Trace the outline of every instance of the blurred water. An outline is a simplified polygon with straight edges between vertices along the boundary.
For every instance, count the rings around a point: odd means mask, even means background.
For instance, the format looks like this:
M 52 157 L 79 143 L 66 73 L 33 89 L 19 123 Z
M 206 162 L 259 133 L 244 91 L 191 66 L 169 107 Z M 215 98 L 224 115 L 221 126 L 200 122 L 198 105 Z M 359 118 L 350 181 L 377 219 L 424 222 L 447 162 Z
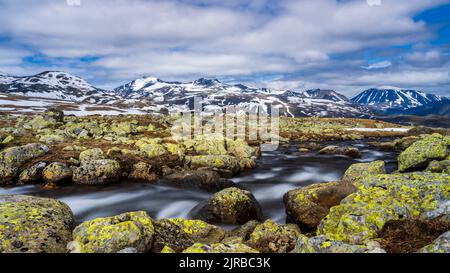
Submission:
M 382 152 L 371 149 L 364 141 L 352 145 L 358 147 L 362 153 L 362 159 L 352 159 L 340 156 L 318 155 L 314 152 L 308 153 L 299 153 L 295 144 L 285 147 L 280 147 L 277 151 L 263 154 L 256 169 L 244 171 L 232 180 L 244 188 L 252 191 L 263 208 L 264 218 L 271 218 L 279 222 L 286 221 L 282 197 L 289 190 L 314 183 L 339 180 L 345 171 L 351 164 L 361 162 L 369 162 L 375 160 L 385 160 L 389 172 L 396 169 L 396 154 L 391 152 Z M 49 191 L 42 190 L 38 185 L 12 187 L 14 188 L 0 188 L 0 194 L 24 194 L 55 198 L 69 204 L 78 222 L 100 217 L 110 216 L 129 211 L 145 210 L 155 219 L 174 217 L 187 217 L 190 210 L 200 202 L 208 198 L 211 194 L 207 193 L 149 184 L 123 183 L 101 187 L 72 185 Z

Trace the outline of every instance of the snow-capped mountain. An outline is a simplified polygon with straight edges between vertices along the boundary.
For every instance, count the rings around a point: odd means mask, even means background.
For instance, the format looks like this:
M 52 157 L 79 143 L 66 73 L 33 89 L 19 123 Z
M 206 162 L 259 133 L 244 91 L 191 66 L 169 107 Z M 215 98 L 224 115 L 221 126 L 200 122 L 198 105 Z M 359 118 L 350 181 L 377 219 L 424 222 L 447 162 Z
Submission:
M 407 90 L 391 87 L 387 87 L 385 88 L 372 88 L 364 91 L 352 99 L 353 102 L 360 104 L 366 105 L 377 108 L 381 110 L 387 111 L 396 110 L 405 110 L 413 108 L 421 107 L 437 103 L 445 99 L 445 98 L 431 94 L 428 94 L 420 91 L 412 90 Z
M 368 115 L 363 107 L 355 105 L 344 96 L 331 90 L 311 90 L 300 92 L 251 87 L 241 84 L 229 84 L 223 83 L 216 79 L 209 79 L 201 78 L 191 82 L 172 82 L 164 81 L 155 77 L 143 77 L 121 86 L 115 89 L 115 92 L 126 99 L 144 101 L 148 103 L 148 109 L 156 110 L 160 110 L 164 108 L 168 110 L 192 109 L 193 99 L 195 97 L 201 98 L 201 102 L 206 110 L 212 110 L 231 105 L 250 108 L 259 106 L 267 112 L 269 112 L 270 104 L 279 109 L 281 115 L 296 117 L 303 116 L 320 116 L 359 117 Z
M 113 93 L 102 90 L 93 86 L 83 79 L 64 72 L 56 71 L 47 71 L 36 75 L 21 77 L 12 76 L 5 74 L 0 74 L 0 92 L 9 94 L 48 99 L 57 99 L 80 102 L 85 101 L 93 103 L 106 103 L 115 99 Z

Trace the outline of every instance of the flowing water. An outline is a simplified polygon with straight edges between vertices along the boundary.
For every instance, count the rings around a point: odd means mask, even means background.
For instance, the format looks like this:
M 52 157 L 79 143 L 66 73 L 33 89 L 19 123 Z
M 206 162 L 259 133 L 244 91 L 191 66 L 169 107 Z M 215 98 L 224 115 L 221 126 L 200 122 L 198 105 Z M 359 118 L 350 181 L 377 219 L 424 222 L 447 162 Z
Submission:
M 285 214 L 283 200 L 283 195 L 289 190 L 314 183 L 339 180 L 347 168 L 353 163 L 385 160 L 388 173 L 396 169 L 396 154 L 391 152 L 381 152 L 369 147 L 365 142 L 351 143 L 362 151 L 362 158 L 356 160 L 341 156 L 319 155 L 315 152 L 307 153 L 302 153 L 297 150 L 297 145 L 284 146 L 273 152 L 263 153 L 256 169 L 244 171 L 232 179 L 236 183 L 252 192 L 263 208 L 264 217 L 273 219 L 281 223 L 285 221 Z M 200 202 L 207 199 L 211 194 L 201 192 L 150 184 L 120 183 L 100 188 L 76 185 L 66 186 L 51 191 L 43 190 L 37 185 L 31 185 L 8 188 L 0 188 L 0 194 L 23 194 L 55 198 L 69 204 L 78 222 L 95 218 L 115 215 L 125 212 L 140 210 L 145 210 L 155 219 L 178 217 L 187 218 L 190 210 Z M 339 145 L 346 145 L 342 141 Z

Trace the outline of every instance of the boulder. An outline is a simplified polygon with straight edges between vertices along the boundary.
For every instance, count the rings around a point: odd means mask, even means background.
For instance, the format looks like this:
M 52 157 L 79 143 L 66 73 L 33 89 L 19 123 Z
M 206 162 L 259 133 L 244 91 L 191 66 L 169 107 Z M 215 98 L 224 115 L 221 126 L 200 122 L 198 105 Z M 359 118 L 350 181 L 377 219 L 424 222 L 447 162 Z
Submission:
M 121 179 L 121 169 L 120 165 L 117 161 L 113 160 L 105 159 L 99 160 L 94 160 L 84 164 L 74 170 L 73 175 L 73 181 L 78 184 L 97 185 L 101 185 L 116 182 Z
M 424 253 L 450 253 L 450 231 L 448 231 L 437 238 L 433 243 L 422 248 L 417 252 Z
M 405 172 L 407 171 L 425 169 L 429 163 L 433 160 L 444 160 L 449 154 L 448 146 L 450 145 L 449 139 L 438 134 L 424 136 L 419 140 L 415 142 L 403 152 L 398 156 L 399 170 L 401 172 Z
M 134 164 L 132 168 L 132 170 L 128 177 L 129 180 L 141 182 L 152 183 L 157 182 L 158 178 L 157 174 L 152 170 L 152 166 L 144 162 L 139 162 L 135 164 Z
M 65 204 L 59 201 L 51 199 L 19 195 L 4 195 L 0 197 L 0 253 L 59 253 L 66 252 L 66 245 L 71 239 L 71 234 L 74 224 L 74 219 L 70 208 Z
M 446 172 L 447 170 L 450 166 L 450 160 L 446 159 L 448 160 L 436 161 L 438 160 L 431 161 L 425 171 L 430 172 L 439 173 Z
M 64 120 L 64 112 L 60 110 L 52 108 L 45 110 L 42 116 L 46 120 L 53 120 L 57 122 L 63 122 Z
M 95 160 L 98 160 L 105 159 L 105 157 L 103 151 L 99 148 L 95 148 L 93 149 L 89 149 L 81 152 L 79 156 L 79 160 L 81 165 L 86 165 L 90 163 Z
M 224 243 L 243 243 L 248 240 L 249 240 L 251 234 L 257 226 L 261 224 L 261 222 L 255 220 L 251 220 L 246 223 L 245 224 L 227 232 L 224 239 L 221 241 Z
M 240 167 L 240 163 L 238 159 L 232 156 L 226 155 L 203 155 L 201 156 L 194 156 L 190 157 L 190 166 L 192 169 L 196 169 L 204 167 L 217 171 L 222 174 L 230 175 L 230 176 L 235 174 L 239 172 L 241 168 Z
M 73 253 L 115 253 L 126 248 L 135 248 L 139 253 L 147 252 L 151 249 L 154 232 L 154 227 L 151 219 L 146 212 L 141 211 L 126 213 L 111 217 L 103 218 L 99 218 L 82 223 L 73 230 L 73 241 L 67 245 L 68 250 Z
M 50 183 L 60 183 L 70 181 L 72 177 L 72 169 L 64 163 L 54 162 L 45 167 L 42 173 L 42 177 L 45 182 Z
M 360 163 L 352 164 L 346 171 L 344 175 L 342 180 L 343 182 L 347 182 L 352 184 L 356 184 L 364 178 L 370 175 L 385 174 L 386 174 L 385 165 L 384 161 L 373 161 L 375 162 L 365 163 Z
M 153 248 L 153 252 L 159 252 L 166 246 L 171 248 L 176 252 L 180 252 L 196 243 L 212 244 L 220 242 L 225 237 L 225 232 L 222 228 L 212 225 L 200 220 L 187 220 L 179 218 L 177 219 L 166 219 L 155 221 L 155 234 Z
M 400 219 L 417 217 L 423 213 L 436 210 L 439 204 L 449 199 L 450 189 L 450 175 L 445 174 L 425 173 L 410 173 L 406 174 L 376 175 L 365 178 L 359 186 L 359 191 L 350 195 L 341 201 L 340 205 L 332 207 L 329 213 L 320 223 L 317 232 L 318 235 L 324 235 L 333 240 L 338 240 L 353 244 L 361 244 L 376 237 L 387 221 Z
M 377 242 L 373 241 L 369 241 L 364 245 L 359 245 L 351 244 L 336 240 L 330 240 L 325 236 L 317 236 L 309 238 L 301 235 L 298 240 L 294 250 L 291 252 L 296 253 L 386 253 Z
M 41 144 L 28 144 L 23 146 L 15 147 L 8 148 L 0 152 L 0 185 L 5 184 L 10 184 L 14 183 L 17 177 L 20 168 L 22 164 L 29 160 L 43 155 L 48 152 L 48 147 Z
M 243 224 L 251 220 L 260 220 L 262 217 L 262 211 L 259 204 L 251 193 L 251 192 L 239 189 L 235 187 L 231 187 L 216 193 L 207 201 L 200 204 L 190 213 L 194 215 L 194 218 L 203 220 L 207 222 L 218 222 L 228 224 Z
M 357 188 L 350 184 L 338 182 L 315 184 L 301 188 L 292 190 L 285 194 L 284 198 L 284 202 L 286 209 L 286 213 L 289 220 L 296 224 L 301 228 L 307 231 L 311 231 L 315 230 L 323 218 L 328 214 L 331 207 L 339 205 L 342 199 L 357 191 Z
M 294 249 L 298 238 L 301 233 L 297 226 L 291 224 L 283 225 L 275 223 L 271 220 L 264 221 L 264 223 L 257 225 L 253 231 L 250 235 L 248 241 L 245 242 L 245 244 L 263 253 L 285 253 L 289 252 Z
M 159 183 L 182 188 L 186 188 L 205 191 L 210 192 L 216 192 L 229 187 L 234 187 L 237 185 L 235 183 L 229 180 L 221 178 L 217 172 L 205 170 L 193 170 L 189 171 L 184 171 L 171 174 L 162 178 Z
M 342 147 L 331 145 L 332 146 L 327 146 L 319 151 L 318 153 L 321 154 L 327 154 L 342 155 L 347 156 L 353 158 L 360 158 L 361 156 L 361 154 L 358 148 L 350 147 Z
M 198 243 L 197 243 L 183 251 L 183 253 L 257 253 L 259 252 L 255 250 L 244 244 L 239 243 L 233 244 L 227 244 L 219 243 L 210 245 Z
M 24 170 L 20 173 L 18 183 L 21 184 L 28 184 L 38 182 L 41 178 L 42 180 L 42 173 L 44 169 L 47 165 L 45 162 L 39 162 Z

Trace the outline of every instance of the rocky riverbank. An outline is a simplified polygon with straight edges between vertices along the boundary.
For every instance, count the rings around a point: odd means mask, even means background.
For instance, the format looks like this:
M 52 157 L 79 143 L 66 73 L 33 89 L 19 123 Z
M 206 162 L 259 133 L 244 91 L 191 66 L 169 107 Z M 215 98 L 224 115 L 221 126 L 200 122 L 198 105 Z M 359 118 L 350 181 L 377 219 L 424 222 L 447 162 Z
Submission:
M 209 193 L 210 197 L 190 211 L 189 219 L 173 218 L 154 219 L 145 211 L 134 211 L 77 223 L 69 206 L 53 199 L 19 195 L 0 195 L 0 252 L 178 252 L 193 253 L 262 252 L 266 253 L 381 252 L 449 252 L 450 208 L 450 140 L 448 131 L 429 128 L 402 128 L 398 125 L 369 120 L 347 119 L 281 119 L 280 139 L 282 145 L 297 143 L 299 152 L 350 158 L 361 158 L 361 152 L 355 145 L 341 145 L 342 141 L 368 140 L 373 149 L 398 152 L 398 170 L 387 173 L 384 160 L 350 165 L 340 181 L 329 181 L 291 190 L 283 194 L 288 224 L 283 224 L 264 217 L 264 210 L 253 193 L 230 180 L 238 173 L 255 168 L 261 155 L 258 143 L 230 139 L 215 135 L 206 135 L 191 139 L 176 138 L 171 135 L 174 118 L 167 116 L 72 117 L 55 110 L 50 110 L 41 115 L 29 116 L 4 116 L 0 118 L 0 187 L 9 188 L 24 185 L 37 185 L 48 191 L 75 185 L 82 187 L 102 187 L 119 183 L 148 183 Z M 323 141 L 335 141 L 332 146 Z M 232 224 L 234 229 L 224 228 Z M 409 228 L 420 224 L 420 228 Z

